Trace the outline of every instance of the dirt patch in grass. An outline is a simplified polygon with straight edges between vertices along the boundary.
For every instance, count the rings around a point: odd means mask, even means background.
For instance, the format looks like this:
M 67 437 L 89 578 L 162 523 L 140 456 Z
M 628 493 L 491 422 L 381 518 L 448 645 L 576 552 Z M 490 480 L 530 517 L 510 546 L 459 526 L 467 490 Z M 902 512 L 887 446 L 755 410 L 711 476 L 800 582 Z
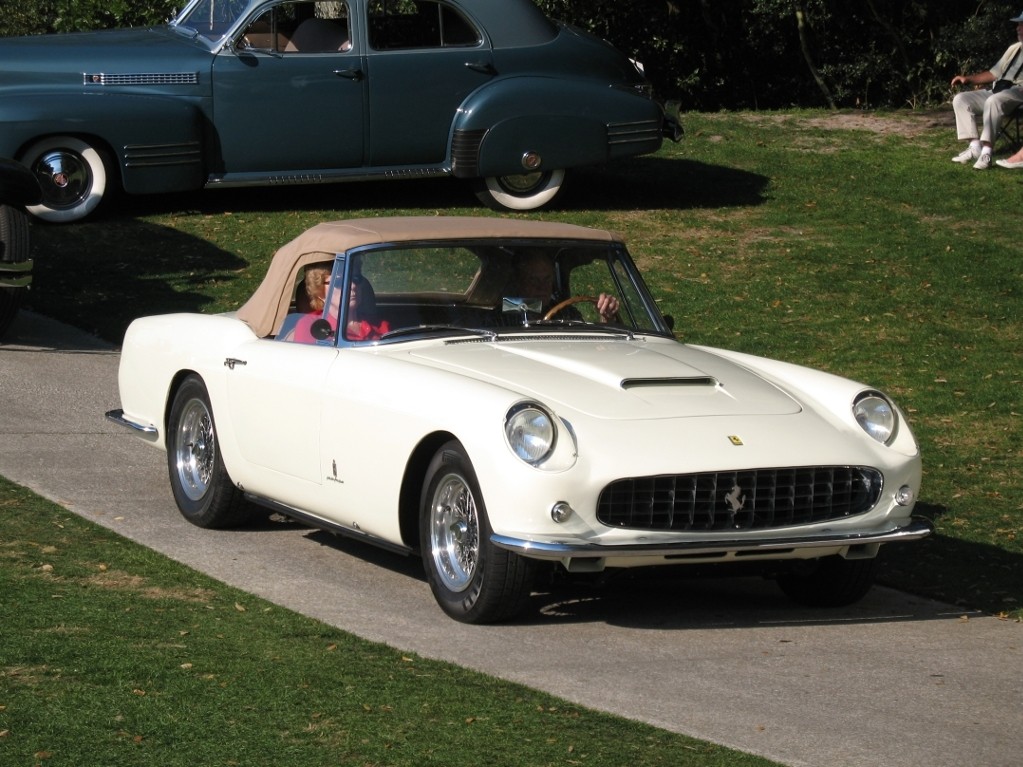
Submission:
M 871 132 L 880 135 L 898 135 L 910 138 L 915 138 L 934 128 L 955 128 L 954 116 L 950 109 L 935 109 L 922 111 L 904 112 L 890 112 L 838 111 L 812 117 L 796 116 L 792 114 L 746 113 L 736 116 L 740 119 L 750 122 L 772 123 L 778 125 L 797 119 L 802 126 L 828 130 L 858 130 Z

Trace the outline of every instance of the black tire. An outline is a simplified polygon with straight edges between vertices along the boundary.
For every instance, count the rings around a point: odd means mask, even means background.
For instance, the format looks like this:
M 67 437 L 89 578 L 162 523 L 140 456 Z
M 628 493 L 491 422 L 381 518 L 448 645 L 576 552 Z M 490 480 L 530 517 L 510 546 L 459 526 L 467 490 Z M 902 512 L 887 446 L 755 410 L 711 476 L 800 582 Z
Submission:
M 70 136 L 51 136 L 38 141 L 27 149 L 20 159 L 35 175 L 42 187 L 42 200 L 39 204 L 27 206 L 28 213 L 50 223 L 66 223 L 82 219 L 94 212 L 112 187 L 113 175 L 109 170 L 110 165 L 103 151 L 82 139 Z
M 245 521 L 247 506 L 242 494 L 234 484 L 225 468 L 219 446 L 214 418 L 207 390 L 200 377 L 192 375 L 185 379 L 174 395 L 169 418 L 166 444 L 170 483 L 177 506 L 186 520 L 202 528 L 225 528 L 238 526 Z
M 30 259 L 29 221 L 25 213 L 19 209 L 8 205 L 0 205 L 0 261 L 6 264 L 15 263 L 24 263 Z M 26 287 L 9 287 L 0 286 L 0 337 L 5 333 L 23 303 Z M 12 279 L 15 274 L 7 274 Z
M 812 607 L 841 607 L 853 604 L 865 596 L 874 583 L 878 562 L 877 558 L 848 560 L 836 555 L 819 559 L 793 562 L 778 575 L 777 582 L 784 594 L 797 603 Z
M 436 600 L 444 612 L 459 622 L 475 624 L 492 623 L 510 619 L 521 613 L 528 603 L 537 568 L 535 562 L 494 546 L 490 541 L 492 532 L 476 476 L 464 450 L 458 442 L 453 441 L 444 445 L 434 456 L 426 472 L 420 507 L 420 544 L 426 575 Z
M 539 209 L 551 203 L 563 190 L 567 172 L 562 169 L 547 171 L 540 171 L 515 175 L 482 178 L 475 181 L 475 193 L 478 199 L 490 208 L 499 211 L 522 211 Z

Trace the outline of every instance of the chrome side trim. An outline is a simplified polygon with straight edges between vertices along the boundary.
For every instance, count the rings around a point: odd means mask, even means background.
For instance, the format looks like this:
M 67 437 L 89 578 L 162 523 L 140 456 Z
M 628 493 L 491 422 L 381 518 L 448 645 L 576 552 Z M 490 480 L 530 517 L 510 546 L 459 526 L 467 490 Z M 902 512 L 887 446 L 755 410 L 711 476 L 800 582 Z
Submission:
M 199 80 L 198 72 L 184 72 L 182 73 L 83 73 L 83 85 L 90 86 L 143 86 L 166 85 L 197 85 Z
M 244 496 L 246 500 L 292 519 L 307 526 L 333 534 L 367 543 L 390 552 L 408 556 L 413 553 L 412 548 L 399 544 L 395 544 L 351 527 L 318 516 L 263 496 L 246 492 Z
M 496 534 L 491 537 L 491 542 L 498 547 L 535 559 L 556 560 L 567 558 L 598 558 L 605 559 L 647 557 L 691 557 L 695 555 L 713 556 L 718 554 L 735 553 L 745 558 L 760 554 L 769 555 L 782 550 L 855 546 L 917 540 L 933 533 L 931 522 L 921 518 L 914 518 L 906 526 L 875 532 L 839 533 L 773 538 L 737 539 L 620 545 L 610 545 L 548 541 L 533 541 Z
M 159 166 L 197 164 L 201 163 L 201 149 L 198 142 L 184 142 L 176 144 L 157 144 L 151 145 L 133 144 L 124 146 L 124 164 L 126 168 L 150 167 Z
M 312 170 L 273 174 L 257 173 L 243 173 L 223 175 L 211 175 L 206 182 L 206 188 L 223 188 L 319 184 L 390 179 L 413 179 L 446 177 L 451 175 L 450 168 L 443 166 L 425 166 L 417 168 L 392 167 L 369 170 L 363 168 L 343 170 Z
M 134 432 L 139 436 L 148 441 L 153 442 L 157 441 L 159 437 L 159 433 L 157 428 L 150 424 L 143 424 L 126 418 L 122 409 L 108 411 L 104 416 L 111 421 Z
M 10 287 L 15 288 L 28 286 L 32 281 L 32 275 L 33 261 L 31 260 L 16 262 L 0 262 L 0 287 Z
M 607 125 L 608 141 L 610 145 L 654 142 L 659 143 L 662 137 L 662 121 L 637 121 L 626 123 L 611 123 Z

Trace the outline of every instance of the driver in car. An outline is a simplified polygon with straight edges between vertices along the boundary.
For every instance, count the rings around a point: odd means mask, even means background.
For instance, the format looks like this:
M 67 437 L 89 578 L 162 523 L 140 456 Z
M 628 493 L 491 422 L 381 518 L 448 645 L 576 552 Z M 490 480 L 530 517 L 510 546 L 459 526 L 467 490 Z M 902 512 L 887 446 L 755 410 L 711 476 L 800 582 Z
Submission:
M 546 313 L 553 306 L 559 303 L 559 297 L 555 294 L 556 280 L 554 263 L 546 254 L 533 252 L 520 259 L 517 263 L 517 270 L 513 287 L 522 297 L 540 297 L 543 302 L 541 312 Z M 619 301 L 613 294 L 601 293 L 594 302 L 602 322 L 609 324 L 616 321 L 619 309 Z

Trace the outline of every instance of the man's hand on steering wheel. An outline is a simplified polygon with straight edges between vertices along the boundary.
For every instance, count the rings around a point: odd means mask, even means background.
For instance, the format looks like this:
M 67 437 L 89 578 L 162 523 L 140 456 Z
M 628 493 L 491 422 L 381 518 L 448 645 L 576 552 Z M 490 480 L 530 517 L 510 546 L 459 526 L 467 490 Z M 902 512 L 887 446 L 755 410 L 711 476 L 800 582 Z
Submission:
M 596 303 L 596 307 L 604 323 L 610 323 L 616 321 L 618 317 L 618 312 L 620 307 L 619 302 L 615 296 L 603 293 L 601 293 L 597 299 Z
M 571 297 L 560 302 L 548 310 L 544 316 L 544 320 L 549 320 L 564 309 L 577 303 L 584 302 L 592 303 L 597 309 L 603 323 L 609 324 L 617 321 L 620 305 L 616 297 L 612 295 L 602 293 L 597 297 L 582 295 Z

